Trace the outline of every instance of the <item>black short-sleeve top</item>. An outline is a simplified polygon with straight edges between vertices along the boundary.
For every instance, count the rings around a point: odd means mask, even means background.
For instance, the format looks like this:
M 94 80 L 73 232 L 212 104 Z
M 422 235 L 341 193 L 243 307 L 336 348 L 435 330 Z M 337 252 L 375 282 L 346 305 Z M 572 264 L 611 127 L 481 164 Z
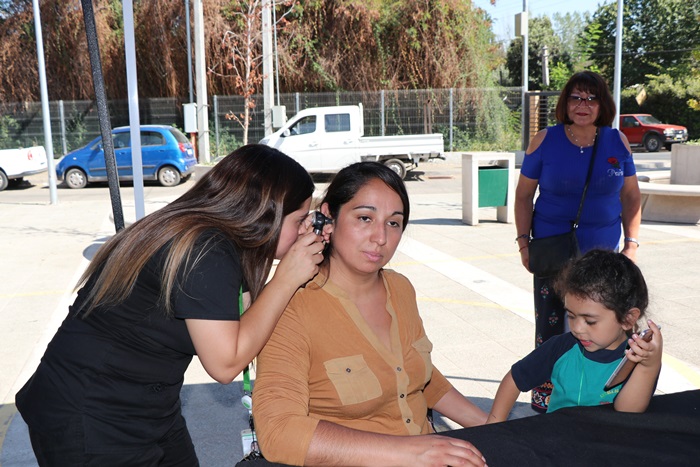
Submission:
M 195 352 L 184 319 L 239 320 L 238 297 L 243 281 L 239 254 L 234 244 L 217 231 L 209 231 L 198 239 L 191 257 L 193 266 L 187 274 L 182 267 L 172 294 L 172 314 L 168 315 L 162 304 L 160 278 L 169 244 L 164 247 L 148 261 L 140 273 L 128 298 L 117 306 L 97 307 L 85 317 L 81 310 L 86 294 L 95 281 L 89 281 L 80 291 L 66 318 L 50 343 L 35 374 L 16 396 L 17 407 L 30 427 L 39 431 L 59 428 L 77 417 L 82 417 L 88 451 L 104 452 L 130 445 L 141 446 L 161 437 L 180 415 L 180 394 L 185 372 Z

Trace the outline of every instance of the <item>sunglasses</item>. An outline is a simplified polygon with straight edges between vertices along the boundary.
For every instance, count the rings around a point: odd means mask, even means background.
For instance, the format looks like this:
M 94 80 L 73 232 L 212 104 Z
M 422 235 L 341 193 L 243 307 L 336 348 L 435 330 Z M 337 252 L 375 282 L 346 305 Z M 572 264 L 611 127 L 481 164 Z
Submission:
M 568 98 L 568 102 L 576 107 L 580 106 L 584 102 L 586 102 L 586 105 L 589 107 L 595 106 L 599 104 L 599 97 L 595 96 L 582 97 L 577 95 L 570 95 Z

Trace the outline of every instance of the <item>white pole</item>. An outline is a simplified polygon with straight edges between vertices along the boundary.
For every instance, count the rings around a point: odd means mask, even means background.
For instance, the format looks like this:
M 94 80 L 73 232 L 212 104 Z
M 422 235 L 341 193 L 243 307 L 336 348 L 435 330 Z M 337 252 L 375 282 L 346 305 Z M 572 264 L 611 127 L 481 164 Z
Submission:
M 271 109 L 274 96 L 273 57 L 271 17 L 271 0 L 262 0 L 262 35 L 263 57 L 263 86 L 264 108 L 264 120 L 265 136 L 273 133 Z
M 529 59 L 528 46 L 529 22 L 528 7 L 528 0 L 523 0 L 523 15 L 525 18 L 524 32 L 522 35 L 522 83 L 521 100 L 522 104 L 521 125 L 523 137 L 523 145 L 522 149 L 526 150 L 529 138 L 525 132 L 528 126 L 525 117 L 528 113 L 525 108 L 525 106 L 530 104 L 525 99 L 526 94 L 528 91 L 528 63 Z
M 189 4 L 189 0 L 185 0 L 186 20 L 187 53 L 188 84 L 189 96 L 189 102 L 193 104 L 193 88 L 192 65 L 191 38 L 190 8 Z
M 207 163 L 211 161 L 210 154 L 208 117 L 208 103 L 206 74 L 205 70 L 206 66 L 204 44 L 204 33 L 202 0 L 194 0 L 194 22 L 196 85 L 198 142 L 198 161 Z
M 619 129 L 620 103 L 621 73 L 622 38 L 623 34 L 623 6 L 624 0 L 618 0 L 617 2 L 618 6 L 616 28 L 616 39 L 615 56 L 613 93 L 616 109 L 616 113 L 613 122 L 613 128 Z
M 44 138 L 45 149 L 47 160 L 47 165 L 50 193 L 50 204 L 57 204 L 57 181 L 54 162 L 54 158 L 49 109 L 48 95 L 46 78 L 43 42 L 39 4 L 38 0 L 33 0 L 34 21 L 35 25 L 37 48 L 38 68 L 40 83 L 40 89 L 42 108 L 42 115 Z
M 133 183 L 135 211 L 135 221 L 145 217 L 145 208 L 143 178 L 142 155 L 140 133 L 139 101 L 138 94 L 135 47 L 133 8 L 133 0 L 125 0 L 123 4 L 124 32 L 126 63 L 128 98 L 129 117 L 131 142 Z
M 274 0 L 272 12 L 273 16 L 272 28 L 274 35 L 274 54 L 275 62 L 274 66 L 275 72 L 275 82 L 276 102 L 277 106 L 280 106 L 280 97 L 279 74 L 279 64 L 277 42 L 277 25 L 276 10 L 274 7 Z

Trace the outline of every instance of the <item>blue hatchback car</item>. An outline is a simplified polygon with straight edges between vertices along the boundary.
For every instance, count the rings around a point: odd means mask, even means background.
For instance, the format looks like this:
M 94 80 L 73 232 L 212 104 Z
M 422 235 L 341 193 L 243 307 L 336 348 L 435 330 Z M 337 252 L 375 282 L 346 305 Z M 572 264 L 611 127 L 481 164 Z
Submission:
M 190 177 L 197 162 L 192 145 L 184 134 L 175 128 L 163 125 L 142 125 L 140 129 L 141 139 L 143 180 L 157 180 L 162 186 L 175 186 Z M 98 137 L 84 147 L 71 152 L 61 159 L 56 166 L 58 180 L 64 180 L 70 188 L 84 188 L 89 182 L 106 181 L 107 177 L 102 139 Z M 119 180 L 133 180 L 130 127 L 118 127 L 112 131 Z

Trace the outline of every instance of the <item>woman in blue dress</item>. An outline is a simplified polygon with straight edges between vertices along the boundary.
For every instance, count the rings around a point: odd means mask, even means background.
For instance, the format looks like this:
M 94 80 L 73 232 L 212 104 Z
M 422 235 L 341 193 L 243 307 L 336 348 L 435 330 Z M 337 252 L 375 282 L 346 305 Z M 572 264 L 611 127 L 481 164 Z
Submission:
M 632 153 L 626 137 L 616 129 L 610 128 L 616 113 L 615 104 L 605 81 L 599 74 L 589 71 L 573 74 L 563 89 L 556 107 L 556 116 L 558 124 L 538 132 L 531 141 L 524 158 L 516 191 L 515 218 L 517 233 L 516 240 L 524 267 L 529 268 L 529 239 L 564 234 L 570 230 L 577 213 L 596 139 L 597 145 L 590 181 L 576 235 L 582 254 L 594 248 L 618 250 L 634 261 L 639 244 L 638 236 L 641 219 L 641 198 Z M 551 337 L 565 332 L 565 313 L 563 303 L 551 287 L 551 278 L 534 276 L 534 297 L 536 325 L 536 347 Z M 533 391 L 532 406 L 537 411 L 546 412 L 552 382 L 545 382 Z M 535 202 L 535 195 L 539 187 L 539 193 Z

